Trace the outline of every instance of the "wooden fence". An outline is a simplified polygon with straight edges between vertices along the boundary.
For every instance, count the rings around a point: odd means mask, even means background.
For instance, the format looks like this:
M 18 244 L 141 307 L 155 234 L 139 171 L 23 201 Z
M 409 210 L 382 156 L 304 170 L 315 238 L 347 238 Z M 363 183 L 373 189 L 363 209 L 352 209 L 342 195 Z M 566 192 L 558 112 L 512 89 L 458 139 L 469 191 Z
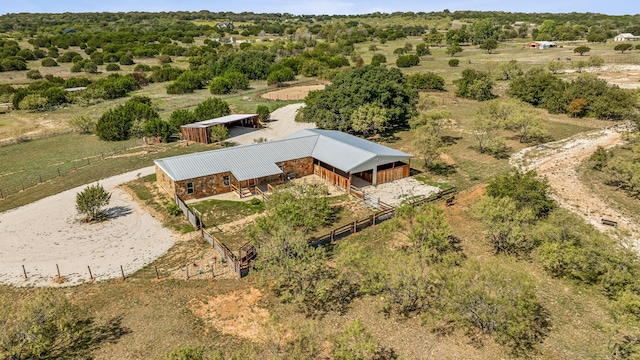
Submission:
M 244 244 L 239 250 L 239 255 L 237 256 L 225 245 L 214 236 L 205 230 L 196 214 L 175 194 L 174 199 L 190 221 L 194 220 L 193 224 L 200 230 L 203 237 L 206 240 L 218 251 L 240 277 L 247 276 L 251 263 L 258 257 L 258 249 L 249 243 Z M 395 216 L 396 208 L 379 200 L 378 201 L 379 206 L 382 210 L 375 213 L 366 218 L 338 227 L 323 235 L 313 238 L 309 240 L 309 246 L 316 247 L 328 244 L 365 229 L 378 224 Z M 414 206 L 419 206 L 423 204 L 440 200 L 456 192 L 456 188 L 452 188 L 438 192 L 439 193 L 410 202 L 409 205 Z
M 200 217 L 196 216 L 196 213 L 188 207 L 186 203 L 176 194 L 174 194 L 174 199 L 176 203 L 185 215 L 190 223 L 198 230 L 202 228 L 202 225 Z
M 333 185 L 338 186 L 344 189 L 349 189 L 350 184 L 349 183 L 349 179 L 338 174 L 328 169 L 326 169 L 314 163 L 314 174 L 329 182 Z
M 383 170 L 377 171 L 377 183 L 380 184 L 390 182 L 410 176 L 410 166 L 407 164 L 396 167 Z

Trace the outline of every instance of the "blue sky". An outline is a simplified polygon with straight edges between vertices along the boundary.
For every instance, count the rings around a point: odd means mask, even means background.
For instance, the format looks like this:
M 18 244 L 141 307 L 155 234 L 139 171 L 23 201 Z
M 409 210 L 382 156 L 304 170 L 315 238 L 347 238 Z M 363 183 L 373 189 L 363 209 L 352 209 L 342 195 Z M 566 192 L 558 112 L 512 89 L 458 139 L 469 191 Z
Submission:
M 184 10 L 189 11 L 201 10 L 242 12 L 242 11 L 302 14 L 358 14 L 376 12 L 412 11 L 417 12 L 440 11 L 444 9 L 454 10 L 477 10 L 486 11 L 495 10 L 513 12 L 549 12 L 554 13 L 577 12 L 586 12 L 601 13 L 613 15 L 634 14 L 640 13 L 640 7 L 630 5 L 638 0 L 613 1 L 593 0 L 541 0 L 535 1 L 489 0 L 473 1 L 469 0 L 433 1 L 417 0 L 401 1 L 379 0 L 240 0 L 232 1 L 210 0 L 184 0 L 180 1 L 158 0 L 103 0 L 1 0 L 0 12 L 4 14 L 22 12 L 113 12 L 146 11 L 152 12 Z

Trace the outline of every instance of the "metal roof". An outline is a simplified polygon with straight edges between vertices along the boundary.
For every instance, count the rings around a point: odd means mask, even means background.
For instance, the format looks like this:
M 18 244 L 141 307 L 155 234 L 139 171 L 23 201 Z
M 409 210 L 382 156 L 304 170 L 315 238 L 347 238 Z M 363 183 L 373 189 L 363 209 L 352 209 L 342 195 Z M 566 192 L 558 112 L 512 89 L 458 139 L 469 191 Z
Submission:
M 406 160 L 413 157 L 412 155 L 341 132 L 326 130 L 302 130 L 282 140 L 260 143 L 190 154 L 155 160 L 156 164 L 171 178 L 175 181 L 186 180 L 219 173 L 230 172 L 240 181 L 282 173 L 274 163 L 307 157 L 312 157 L 346 172 L 358 172 L 372 169 L 376 166 L 396 161 Z
M 242 120 L 258 116 L 258 114 L 234 114 L 212 119 L 206 120 L 185 125 L 181 127 L 188 127 L 197 128 L 206 127 L 212 125 L 224 124 Z

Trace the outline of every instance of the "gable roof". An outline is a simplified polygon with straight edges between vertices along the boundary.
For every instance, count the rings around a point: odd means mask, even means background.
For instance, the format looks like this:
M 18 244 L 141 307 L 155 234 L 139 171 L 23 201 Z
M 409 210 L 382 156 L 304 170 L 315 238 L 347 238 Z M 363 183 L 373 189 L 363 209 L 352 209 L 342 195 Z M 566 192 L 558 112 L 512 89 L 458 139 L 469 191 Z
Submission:
M 347 134 L 336 131 L 322 130 L 303 130 L 283 140 L 253 144 L 178 156 L 155 160 L 155 164 L 161 168 L 172 180 L 179 181 L 226 172 L 231 172 L 236 179 L 240 181 L 278 174 L 282 172 L 275 163 L 307 157 L 312 157 L 346 172 L 351 173 L 370 170 L 379 165 L 405 160 L 413 157 L 412 155 Z

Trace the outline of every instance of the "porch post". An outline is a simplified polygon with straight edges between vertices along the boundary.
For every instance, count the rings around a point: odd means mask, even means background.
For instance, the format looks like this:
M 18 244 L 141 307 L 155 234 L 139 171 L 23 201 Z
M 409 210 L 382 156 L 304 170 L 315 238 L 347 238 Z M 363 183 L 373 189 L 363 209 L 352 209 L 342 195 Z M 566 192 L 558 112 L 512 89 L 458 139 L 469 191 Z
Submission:
M 375 165 L 372 172 L 372 185 L 377 185 L 377 165 Z

